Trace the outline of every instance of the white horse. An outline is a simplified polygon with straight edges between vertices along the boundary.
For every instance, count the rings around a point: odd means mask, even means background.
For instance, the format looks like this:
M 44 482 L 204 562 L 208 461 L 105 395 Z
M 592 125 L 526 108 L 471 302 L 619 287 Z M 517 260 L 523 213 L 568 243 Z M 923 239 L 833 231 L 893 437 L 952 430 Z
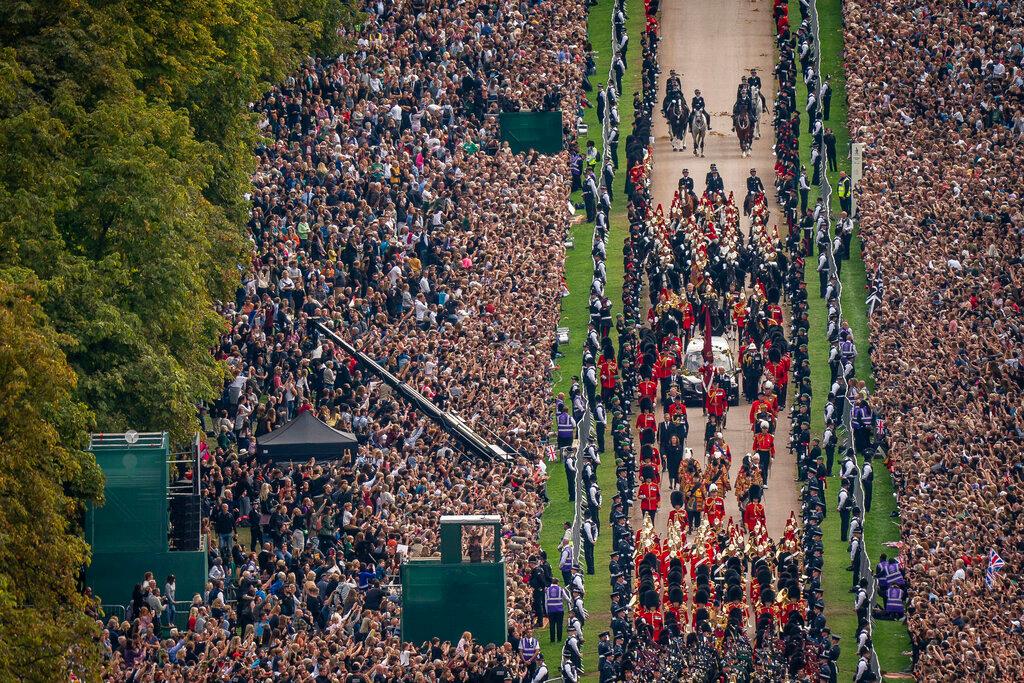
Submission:
M 760 120 L 766 108 L 766 104 L 757 86 L 751 86 L 751 93 L 755 135 L 755 139 L 761 139 L 760 126 Z
M 708 127 L 708 123 L 703 111 L 691 111 L 689 128 L 692 136 L 694 156 L 704 157 L 704 149 L 705 139 Z

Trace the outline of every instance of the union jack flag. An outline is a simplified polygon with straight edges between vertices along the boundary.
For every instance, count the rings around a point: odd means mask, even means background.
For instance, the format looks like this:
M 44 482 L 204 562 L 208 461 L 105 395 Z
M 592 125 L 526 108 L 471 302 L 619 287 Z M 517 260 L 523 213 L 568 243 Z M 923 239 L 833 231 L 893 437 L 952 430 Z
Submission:
M 988 588 L 992 588 L 994 584 L 997 572 L 1003 568 L 1005 564 L 1000 555 L 994 550 L 994 549 L 989 551 L 988 565 L 985 574 L 985 583 Z

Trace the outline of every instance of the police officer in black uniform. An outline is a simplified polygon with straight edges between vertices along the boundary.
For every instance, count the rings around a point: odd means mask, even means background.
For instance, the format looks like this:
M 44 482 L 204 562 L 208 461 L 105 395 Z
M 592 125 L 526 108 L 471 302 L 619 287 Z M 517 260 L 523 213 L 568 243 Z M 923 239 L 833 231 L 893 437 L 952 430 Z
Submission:
M 688 169 L 684 168 L 682 171 L 682 175 L 679 180 L 678 185 L 679 190 L 688 193 L 694 193 L 694 182 L 692 177 L 690 177 Z
M 706 175 L 706 189 L 709 193 L 712 192 L 724 193 L 724 182 L 718 171 L 716 164 L 711 164 L 709 172 Z
M 746 180 L 747 192 L 750 194 L 764 193 L 764 186 L 760 177 L 758 177 L 755 168 L 750 168 L 750 175 Z
M 695 94 L 691 101 L 691 122 L 696 115 L 703 115 L 707 122 L 708 131 L 712 131 L 710 114 L 706 110 L 706 106 L 704 98 L 701 95 L 701 91 L 699 90 L 695 90 Z

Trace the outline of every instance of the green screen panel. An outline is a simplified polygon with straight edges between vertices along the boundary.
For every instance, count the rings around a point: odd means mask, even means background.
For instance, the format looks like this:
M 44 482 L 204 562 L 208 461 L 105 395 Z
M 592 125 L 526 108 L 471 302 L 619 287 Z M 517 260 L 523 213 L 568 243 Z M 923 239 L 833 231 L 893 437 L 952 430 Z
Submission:
M 504 643 L 507 639 L 507 612 L 504 562 L 447 564 L 434 561 L 413 561 L 402 564 L 402 636 L 405 641 L 419 644 L 434 637 L 456 643 L 464 631 L 470 631 L 477 643 Z
M 87 527 L 87 541 L 92 545 L 94 553 L 146 551 L 159 552 L 167 550 L 168 515 L 167 508 L 167 449 L 162 447 L 95 448 L 93 452 L 105 476 L 105 504 L 90 509 Z
M 555 154 L 563 149 L 562 111 L 552 112 L 506 112 L 500 114 L 501 137 L 503 141 L 507 141 L 514 153 L 535 150 L 544 154 Z

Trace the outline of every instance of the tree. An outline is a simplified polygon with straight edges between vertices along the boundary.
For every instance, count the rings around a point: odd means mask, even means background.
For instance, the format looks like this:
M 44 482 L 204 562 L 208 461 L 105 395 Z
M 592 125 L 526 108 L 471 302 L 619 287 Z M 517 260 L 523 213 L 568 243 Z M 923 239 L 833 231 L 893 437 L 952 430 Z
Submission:
M 86 614 L 87 600 L 76 590 L 76 577 L 88 559 L 88 546 L 69 520 L 78 518 L 82 499 L 98 499 L 102 493 L 102 479 L 94 460 L 80 449 L 90 415 L 86 407 L 74 398 L 75 376 L 58 345 L 59 337 L 47 324 L 41 307 L 30 298 L 35 289 L 31 276 L 18 284 L 0 275 L 0 524 L 0 680 L 66 680 L 69 658 L 85 673 L 98 667 L 97 625 Z
M 57 0 L 0 3 L 0 234 L 0 497 L 0 651 L 0 681 L 13 672 L 41 680 L 59 680 L 66 665 L 95 677 L 97 662 L 75 577 L 89 554 L 75 527 L 83 502 L 99 497 L 103 485 L 94 461 L 82 448 L 89 429 L 169 431 L 176 442 L 189 438 L 196 429 L 196 405 L 214 397 L 223 389 L 224 369 L 211 354 L 224 327 L 214 302 L 232 298 L 251 253 L 245 230 L 257 127 L 249 105 L 311 52 L 333 54 L 339 47 L 339 26 L 356 20 L 351 0 L 182 0 L 174 2 Z

